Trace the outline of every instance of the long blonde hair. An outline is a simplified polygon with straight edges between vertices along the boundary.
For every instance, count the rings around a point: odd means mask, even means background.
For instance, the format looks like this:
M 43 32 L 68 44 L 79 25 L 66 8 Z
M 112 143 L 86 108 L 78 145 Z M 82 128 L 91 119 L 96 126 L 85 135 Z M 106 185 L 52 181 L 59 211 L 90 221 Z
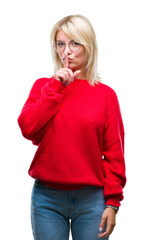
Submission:
M 57 52 L 54 50 L 54 46 L 56 39 L 57 34 L 59 30 L 63 30 L 63 31 L 69 38 L 73 39 L 77 39 L 83 46 L 85 50 L 86 56 L 85 68 L 85 72 L 87 77 L 87 81 L 91 84 L 90 85 L 94 86 L 95 83 L 101 82 L 100 78 L 97 71 L 98 53 L 98 49 L 97 45 L 96 36 L 92 25 L 88 19 L 84 16 L 78 14 L 76 15 L 70 15 L 66 17 L 63 18 L 55 24 L 52 30 L 51 35 L 51 48 L 54 64 L 55 70 L 54 68 L 55 73 L 58 69 L 63 67 L 62 63 Z

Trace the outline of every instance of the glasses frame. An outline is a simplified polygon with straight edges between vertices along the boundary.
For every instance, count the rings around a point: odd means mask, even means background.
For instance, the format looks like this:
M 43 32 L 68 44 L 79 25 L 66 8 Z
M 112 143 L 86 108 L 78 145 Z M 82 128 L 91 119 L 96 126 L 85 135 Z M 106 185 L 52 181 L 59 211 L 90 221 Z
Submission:
M 76 40 L 72 39 L 74 40 L 70 40 L 69 42 L 65 42 L 60 40 L 56 40 L 54 46 L 53 46 L 55 50 L 55 51 L 60 53 L 65 51 L 66 46 L 68 45 L 70 50 L 73 52 L 76 52 L 81 48 L 82 44 Z M 64 47 L 62 51 L 60 51 L 57 49 L 57 45 L 58 41 L 60 43 L 64 43 Z M 78 43 L 79 45 L 79 47 L 75 50 L 71 49 L 71 47 L 70 43 L 74 42 L 72 43 Z

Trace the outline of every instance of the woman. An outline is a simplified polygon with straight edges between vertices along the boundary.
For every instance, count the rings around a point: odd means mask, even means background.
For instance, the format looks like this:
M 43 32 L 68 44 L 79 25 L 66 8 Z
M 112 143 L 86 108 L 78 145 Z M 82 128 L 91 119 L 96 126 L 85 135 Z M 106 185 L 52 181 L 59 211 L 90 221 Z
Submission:
M 69 240 L 70 221 L 71 219 L 71 229 L 73 240 L 95 240 L 101 238 L 107 240 L 114 229 L 116 216 L 120 203 L 123 198 L 123 194 L 122 189 L 126 184 L 124 154 L 124 131 L 122 119 L 117 96 L 114 90 L 108 86 L 100 82 L 97 72 L 97 46 L 95 34 L 92 26 L 88 19 L 81 15 L 72 15 L 64 18 L 56 23 L 52 31 L 51 38 L 53 59 L 55 64 L 55 72 L 53 77 L 38 79 L 34 84 L 18 119 L 18 122 L 24 137 L 32 141 L 38 148 L 30 167 L 29 171 L 29 175 L 35 179 L 32 195 L 31 204 L 31 217 L 34 240 Z

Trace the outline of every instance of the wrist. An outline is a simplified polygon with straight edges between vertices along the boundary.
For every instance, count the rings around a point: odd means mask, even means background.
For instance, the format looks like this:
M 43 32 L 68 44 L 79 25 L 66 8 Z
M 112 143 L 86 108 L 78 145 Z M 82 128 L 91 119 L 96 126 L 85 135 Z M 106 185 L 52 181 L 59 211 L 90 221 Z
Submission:
M 116 212 L 117 213 L 119 209 L 120 208 L 112 205 L 106 205 L 106 208 L 111 208 L 115 210 Z

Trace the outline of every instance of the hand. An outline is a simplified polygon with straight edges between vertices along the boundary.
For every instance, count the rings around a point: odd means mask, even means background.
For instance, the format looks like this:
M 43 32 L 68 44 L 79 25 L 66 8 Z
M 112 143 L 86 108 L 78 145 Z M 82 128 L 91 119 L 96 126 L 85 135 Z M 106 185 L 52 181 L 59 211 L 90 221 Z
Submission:
M 98 236 L 100 238 L 102 238 L 110 235 L 112 232 L 116 224 L 116 211 L 113 209 L 108 207 L 108 208 L 105 209 L 102 216 L 101 221 L 99 228 L 100 232 L 104 229 L 106 223 L 107 223 L 107 227 L 105 232 L 103 233 L 99 233 Z
M 73 79 L 77 77 L 81 71 L 82 70 L 77 70 L 74 72 L 69 68 L 68 67 L 68 56 L 66 56 L 64 62 L 64 68 L 60 68 L 55 74 L 55 78 L 58 80 L 62 81 L 65 85 L 69 85 L 70 82 L 74 80 Z

